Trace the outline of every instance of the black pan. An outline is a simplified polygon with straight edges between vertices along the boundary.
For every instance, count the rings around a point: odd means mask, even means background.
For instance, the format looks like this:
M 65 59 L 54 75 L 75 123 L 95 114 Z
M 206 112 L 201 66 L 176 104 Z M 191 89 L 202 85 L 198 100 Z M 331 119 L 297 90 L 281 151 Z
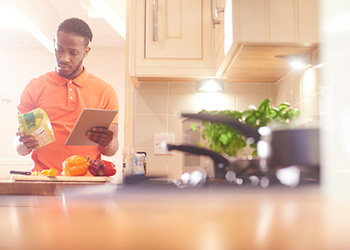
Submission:
M 266 130 L 271 132 L 267 134 L 261 134 L 255 129 L 248 125 L 244 124 L 237 120 L 220 115 L 197 113 L 183 113 L 181 117 L 185 117 L 199 120 L 203 120 L 216 123 L 220 123 L 232 126 L 238 130 L 248 139 L 258 144 L 258 153 L 259 157 L 250 160 L 234 157 L 229 157 L 216 153 L 211 150 L 189 145 L 177 145 L 167 144 L 167 150 L 175 150 L 200 155 L 205 155 L 210 157 L 214 160 L 216 178 L 222 178 L 230 170 L 234 171 L 239 176 L 245 176 L 251 174 L 259 176 L 266 175 L 274 175 L 278 169 L 294 166 L 299 167 L 304 173 L 310 173 L 313 177 L 318 178 L 319 172 L 319 129 L 281 129 L 277 130 L 271 129 Z
M 319 129 L 315 128 L 291 129 L 267 129 L 271 132 L 266 135 L 262 135 L 255 129 L 248 125 L 244 124 L 237 120 L 220 115 L 206 114 L 197 114 L 185 113 L 181 115 L 184 117 L 200 120 L 205 120 L 210 122 L 226 124 L 232 126 L 238 130 L 247 138 L 249 138 L 258 143 L 262 141 L 267 143 L 269 147 L 270 153 L 268 157 L 270 168 L 279 167 L 286 167 L 294 165 L 297 165 L 313 167 L 319 167 Z M 259 151 L 259 144 L 258 146 L 258 155 L 261 156 L 265 153 Z

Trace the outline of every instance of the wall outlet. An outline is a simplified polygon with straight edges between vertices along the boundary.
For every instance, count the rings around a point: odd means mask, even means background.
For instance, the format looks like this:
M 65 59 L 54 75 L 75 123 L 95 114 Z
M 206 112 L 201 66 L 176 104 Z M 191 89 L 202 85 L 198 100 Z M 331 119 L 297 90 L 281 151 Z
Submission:
M 161 142 L 167 142 L 165 143 L 173 144 L 174 142 L 174 135 L 172 134 L 154 134 L 154 154 L 173 154 L 173 152 L 171 151 L 169 152 L 163 149 L 161 144 L 163 143 Z

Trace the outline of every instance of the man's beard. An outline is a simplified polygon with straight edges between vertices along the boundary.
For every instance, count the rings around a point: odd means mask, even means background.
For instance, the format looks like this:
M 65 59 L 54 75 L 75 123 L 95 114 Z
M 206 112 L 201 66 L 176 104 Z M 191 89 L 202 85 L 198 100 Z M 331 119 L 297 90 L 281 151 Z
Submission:
M 77 67 L 73 70 L 73 72 L 68 75 L 64 74 L 63 74 L 60 72 L 58 72 L 59 75 L 67 79 L 73 79 L 77 77 L 81 72 L 77 75 L 75 75 L 79 70 L 83 63 L 83 57 Z

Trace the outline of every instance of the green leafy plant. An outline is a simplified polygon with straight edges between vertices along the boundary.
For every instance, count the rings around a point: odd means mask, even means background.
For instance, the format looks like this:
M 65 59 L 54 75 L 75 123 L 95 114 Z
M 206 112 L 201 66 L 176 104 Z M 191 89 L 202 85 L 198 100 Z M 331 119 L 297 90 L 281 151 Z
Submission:
M 271 107 L 271 99 L 266 99 L 261 101 L 257 109 L 255 107 L 241 112 L 233 110 L 211 111 L 202 110 L 198 113 L 205 113 L 223 115 L 240 121 L 241 122 L 249 125 L 258 130 L 260 127 L 267 126 L 273 122 L 283 126 L 295 120 L 299 117 L 299 110 L 291 108 L 288 103 L 283 103 L 277 107 Z M 202 121 L 202 126 L 201 137 L 208 142 L 210 149 L 216 152 L 226 154 L 230 156 L 235 156 L 244 149 L 247 145 L 246 139 L 241 132 L 231 126 L 223 124 L 210 122 L 206 121 Z M 252 155 L 257 157 L 256 147 L 256 143 L 248 145 L 254 150 Z M 195 124 L 191 124 L 193 129 L 198 129 Z M 204 143 L 199 142 L 200 146 L 204 146 Z

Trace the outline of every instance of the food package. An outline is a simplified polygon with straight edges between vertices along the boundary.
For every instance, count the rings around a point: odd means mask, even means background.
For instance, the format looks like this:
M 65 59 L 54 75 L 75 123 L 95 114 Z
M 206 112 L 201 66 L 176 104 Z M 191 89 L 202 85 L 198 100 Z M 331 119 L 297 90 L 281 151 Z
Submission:
M 49 144 L 55 141 L 55 139 L 50 120 L 49 119 L 45 111 L 40 108 L 37 108 L 27 113 L 19 115 L 17 117 L 19 124 L 19 129 L 27 135 L 33 135 L 36 139 L 38 141 L 39 145 L 37 149 Z

